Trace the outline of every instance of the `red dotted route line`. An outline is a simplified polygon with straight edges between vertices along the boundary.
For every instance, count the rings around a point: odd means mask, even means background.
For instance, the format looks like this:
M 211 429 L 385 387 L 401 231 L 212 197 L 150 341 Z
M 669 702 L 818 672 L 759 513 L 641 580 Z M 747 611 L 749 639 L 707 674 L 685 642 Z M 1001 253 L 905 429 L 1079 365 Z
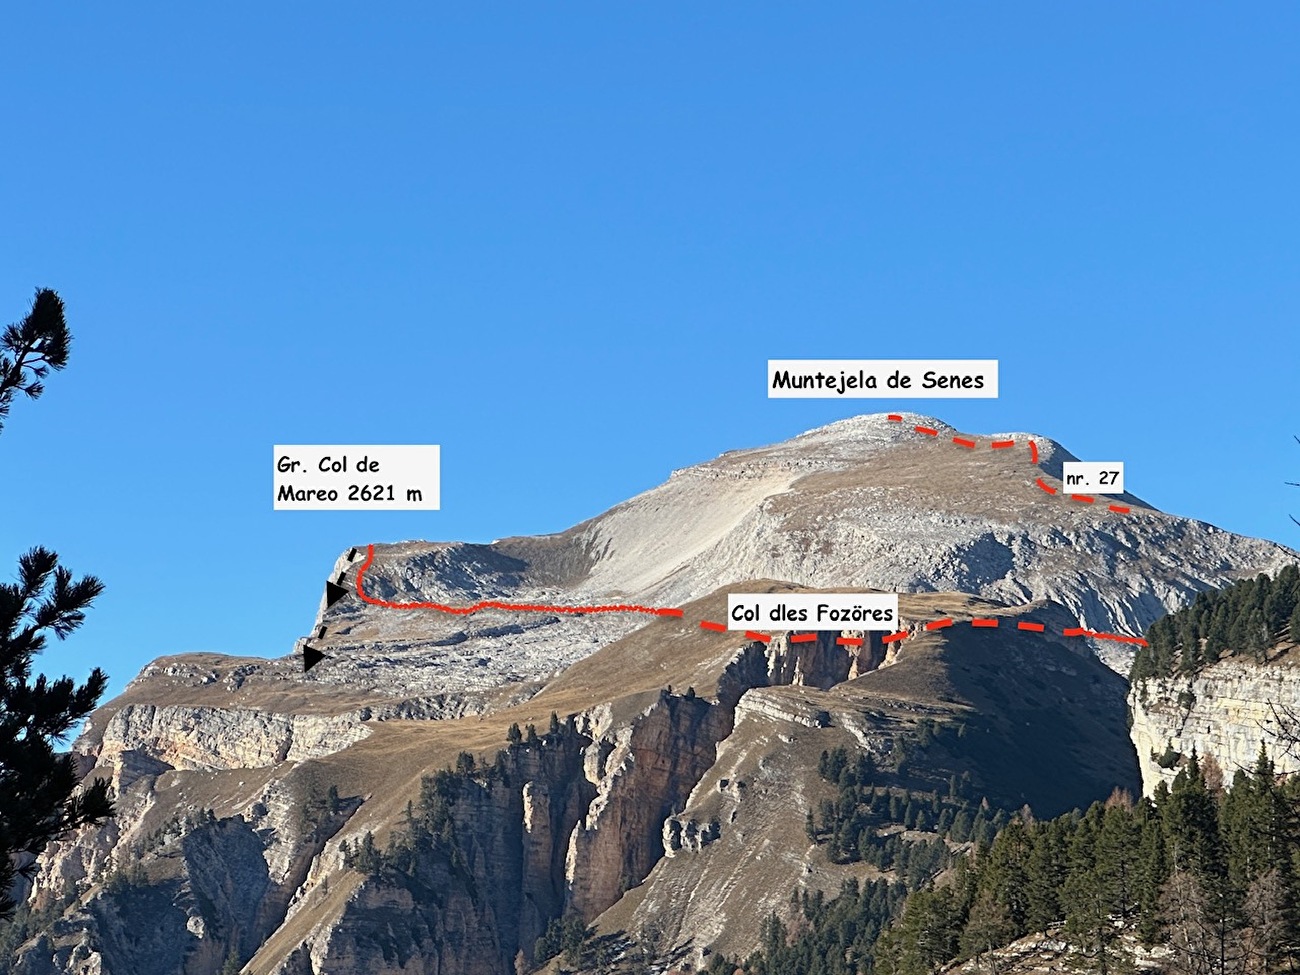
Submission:
M 976 449 L 977 441 L 969 437 L 953 436 L 950 442 L 967 449 Z M 1017 444 L 1014 439 L 994 440 L 989 443 L 990 448 L 995 450 L 1012 448 Z M 1078 494 L 1068 494 L 1068 498 L 1079 503 L 1092 504 L 1096 503 L 1096 497 Z M 1035 482 L 1038 487 L 1049 495 L 1057 495 L 1059 491 L 1046 483 L 1041 477 L 1037 477 Z M 1031 456 L 1031 464 L 1038 465 L 1039 454 L 1036 442 L 1031 439 L 1027 441 Z M 916 425 L 913 431 L 927 436 L 938 437 L 938 430 L 931 427 Z M 1117 504 L 1107 504 L 1107 510 L 1119 514 L 1130 514 L 1131 507 Z M 894 422 L 904 422 L 901 414 L 887 414 L 887 420 Z
M 681 608 L 647 606 L 634 604 L 609 604 L 573 606 L 508 602 L 488 600 L 461 606 L 455 606 L 433 602 L 397 602 L 378 598 L 365 593 L 364 578 L 375 557 L 374 544 L 369 544 L 364 562 L 358 568 L 355 580 L 355 592 L 364 603 L 388 609 L 403 610 L 430 610 L 456 615 L 469 615 L 484 609 L 558 613 L 580 615 L 592 613 L 625 612 L 677 618 L 685 617 Z M 1141 638 L 1094 631 L 1079 627 L 1062 629 L 1062 635 L 1069 637 L 1084 636 L 1145 646 L 1147 642 Z M 932 631 L 955 626 L 953 618 L 946 617 L 924 623 L 923 631 Z M 709 620 L 701 620 L 698 625 L 702 630 L 720 633 L 729 632 L 726 624 Z M 997 628 L 1001 624 L 998 618 L 974 618 L 969 623 L 974 628 Z M 743 634 L 747 639 L 767 644 L 773 639 L 771 634 L 746 629 Z M 836 639 L 836 645 L 858 647 L 864 646 L 865 638 L 841 636 Z M 1018 630 L 1044 633 L 1044 624 L 1028 621 L 1017 621 Z M 814 642 L 817 638 L 815 631 L 790 635 L 790 643 Z M 882 636 L 882 643 L 887 644 L 908 638 L 913 632 L 898 631 Z
M 632 604 L 562 605 L 520 603 L 486 600 L 461 606 L 429 602 L 393 602 L 368 595 L 364 589 L 364 575 L 374 561 L 374 544 L 367 547 L 367 557 L 356 573 L 355 592 L 365 604 L 396 610 L 430 610 L 456 615 L 469 615 L 485 609 L 582 615 L 598 613 L 630 613 L 679 618 L 684 616 L 683 609 Z M 1061 632 L 1064 637 L 1088 637 L 1146 646 L 1146 641 L 1139 637 L 1094 631 L 1079 627 L 1066 627 Z M 955 626 L 953 618 L 943 618 L 925 623 L 919 632 L 933 631 Z M 968 622 L 974 628 L 999 628 L 1001 620 L 995 618 L 974 618 Z M 698 625 L 703 630 L 720 633 L 729 632 L 726 624 L 703 619 Z M 1017 630 L 1044 633 L 1046 625 L 1031 621 L 1017 621 Z M 906 639 L 915 633 L 903 630 L 884 635 L 880 642 L 888 644 Z M 769 634 L 746 629 L 743 634 L 747 639 L 767 644 L 774 638 Z M 978 441 L 968 437 L 952 436 L 952 443 L 966 449 L 977 449 Z M 836 640 L 837 645 L 860 647 L 865 643 L 865 638 L 839 636 Z M 815 631 L 790 635 L 790 643 L 814 642 L 817 638 Z M 989 448 L 996 450 L 1014 448 L 1015 439 L 989 441 Z M 1068 494 L 1068 498 L 1079 503 L 1094 504 L 1097 498 L 1086 495 Z M 917 425 L 913 429 L 920 434 L 937 438 L 938 429 Z M 1061 493 L 1039 477 L 1034 481 L 1048 495 Z M 1039 452 L 1036 444 L 1032 439 L 1027 442 L 1033 464 L 1038 464 Z M 1120 514 L 1130 514 L 1130 507 L 1108 503 L 1107 510 Z M 887 419 L 894 422 L 903 422 L 903 416 L 889 413 Z
M 1095 631 L 1080 627 L 1066 627 L 1061 630 L 1061 635 L 1067 637 L 1089 637 L 1126 643 L 1146 647 L 1146 641 L 1139 637 Z M 887 644 L 906 639 L 919 633 L 949 628 L 959 624 L 951 618 L 943 618 L 924 623 L 918 631 L 901 630 L 884 635 L 881 639 L 882 643 Z M 1002 620 L 995 618 L 972 618 L 968 624 L 974 628 L 999 628 Z M 1045 624 L 1022 620 L 1016 622 L 1018 630 L 1039 633 L 1046 632 Z M 704 620 L 699 623 L 700 628 L 712 632 L 728 632 L 727 625 L 714 621 Z M 788 638 L 790 643 L 814 642 L 817 638 L 816 632 L 795 633 Z M 840 636 L 836 640 L 837 645 L 859 647 L 865 644 L 865 638 Z M 772 640 L 772 635 L 746 629 L 744 633 L 746 638 L 766 643 Z
M 404 610 L 432 610 L 455 615 L 470 615 L 480 610 L 487 609 L 574 614 L 612 613 L 637 613 L 658 616 L 681 617 L 685 614 L 681 608 L 656 607 L 633 604 L 613 604 L 578 606 L 503 602 L 492 600 L 486 600 L 463 606 L 455 606 L 433 602 L 393 602 L 368 595 L 363 588 L 364 575 L 374 560 L 374 544 L 369 544 L 367 551 L 367 557 L 356 573 L 355 589 L 358 596 L 364 603 L 389 609 Z

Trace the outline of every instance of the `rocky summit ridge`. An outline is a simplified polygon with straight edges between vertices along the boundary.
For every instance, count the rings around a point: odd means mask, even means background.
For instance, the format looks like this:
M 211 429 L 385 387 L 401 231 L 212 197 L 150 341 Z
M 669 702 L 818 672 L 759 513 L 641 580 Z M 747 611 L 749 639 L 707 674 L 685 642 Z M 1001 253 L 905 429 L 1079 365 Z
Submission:
M 1060 488 L 1061 463 L 1077 458 L 1049 438 L 1017 432 L 980 436 L 975 450 L 951 443 L 961 432 L 934 418 L 913 414 L 873 414 L 842 420 L 771 446 L 728 452 L 712 461 L 674 471 L 666 482 L 562 533 L 477 544 L 410 542 L 379 546 L 364 579 L 373 595 L 390 601 L 464 604 L 484 599 L 539 603 L 589 604 L 616 601 L 674 607 L 739 579 L 772 577 L 815 588 L 853 587 L 900 592 L 955 591 L 1006 602 L 1048 600 L 1064 606 L 1089 630 L 1135 635 L 1201 590 L 1285 566 L 1298 556 L 1277 543 L 1235 535 L 1200 521 L 1163 513 L 1130 494 L 1109 499 L 1131 509 L 1123 515 L 1042 492 L 1036 480 Z M 633 616 L 481 613 L 469 618 L 374 608 L 351 598 L 318 615 L 329 636 L 319 643 L 334 659 L 317 670 L 319 680 L 365 685 L 370 661 L 379 654 L 387 664 L 375 688 L 393 684 L 434 693 L 463 692 L 472 707 L 479 692 L 538 679 L 645 622 Z M 1123 672 L 1132 655 L 1118 645 L 1098 645 L 1106 660 Z M 333 568 L 352 584 L 359 560 L 343 555 Z M 1014 449 L 990 449 L 989 444 L 1011 441 Z M 916 426 L 935 430 L 933 437 L 915 433 Z
M 857 416 L 771 446 L 738 451 L 673 473 L 666 482 L 560 534 L 478 543 L 357 544 L 328 573 L 353 594 L 318 610 L 310 642 L 327 657 L 305 674 L 298 654 L 271 660 L 188 653 L 155 661 L 90 720 L 76 748 L 86 774 L 110 777 L 119 798 L 116 819 L 49 848 L 28 902 L 45 919 L 2 971 L 34 975 L 213 975 L 232 964 L 248 975 L 385 975 L 421 971 L 489 975 L 525 965 L 546 925 L 570 912 L 682 961 L 750 949 L 766 911 L 780 909 L 794 885 L 833 892 L 844 878 L 873 876 L 866 864 L 834 864 L 803 834 L 803 817 L 835 790 L 817 776 L 817 754 L 840 746 L 867 753 L 898 778 L 907 762 L 910 787 L 939 789 L 962 771 L 955 729 L 968 728 L 986 747 L 968 766 L 982 795 L 1054 810 L 1141 784 L 1125 721 L 1125 681 L 1062 631 L 1072 627 L 1133 635 L 1199 591 L 1300 560 L 1289 548 L 1158 511 L 1131 494 L 1115 500 L 1127 514 L 1047 493 L 1072 455 L 1050 439 L 1019 433 L 972 437 L 927 416 Z M 727 591 L 898 590 L 905 641 L 884 644 L 879 633 L 821 633 L 811 642 L 700 630 L 699 620 L 724 618 Z M 389 602 L 631 603 L 681 608 L 682 616 L 485 610 L 466 616 L 372 606 L 354 594 L 363 564 L 362 592 Z M 439 825 L 401 867 L 357 868 L 356 846 L 411 835 L 422 815 Z M 1007 620 L 998 630 L 921 627 L 935 618 Z M 1048 623 L 1042 634 L 1017 631 L 1013 619 Z

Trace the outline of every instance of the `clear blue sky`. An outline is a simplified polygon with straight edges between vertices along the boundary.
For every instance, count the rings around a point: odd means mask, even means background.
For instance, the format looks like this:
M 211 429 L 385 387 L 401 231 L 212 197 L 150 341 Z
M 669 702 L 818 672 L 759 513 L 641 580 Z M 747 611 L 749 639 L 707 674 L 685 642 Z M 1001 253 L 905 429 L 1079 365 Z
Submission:
M 248 4 L 12 7 L 3 15 L 0 321 L 20 318 L 38 285 L 64 295 L 75 340 L 71 363 L 37 403 L 18 403 L 0 441 L 0 565 L 40 542 L 109 586 L 81 632 L 41 661 L 51 673 L 106 666 L 117 690 L 154 656 L 194 649 L 278 657 L 309 629 L 331 560 L 350 544 L 415 537 L 477 540 L 562 529 L 723 450 L 773 441 L 859 411 L 926 410 L 971 432 L 1024 429 L 1055 437 L 1082 457 L 1126 460 L 1129 487 L 1164 509 L 1298 546 L 1299 481 L 1300 155 L 1300 7 L 1167 4 L 710 4 L 384 5 Z M 269 459 L 273 443 L 441 443 L 444 510 L 425 514 L 272 512 Z M 768 357 L 998 357 L 1003 395 L 996 401 L 768 401 L 763 383 Z

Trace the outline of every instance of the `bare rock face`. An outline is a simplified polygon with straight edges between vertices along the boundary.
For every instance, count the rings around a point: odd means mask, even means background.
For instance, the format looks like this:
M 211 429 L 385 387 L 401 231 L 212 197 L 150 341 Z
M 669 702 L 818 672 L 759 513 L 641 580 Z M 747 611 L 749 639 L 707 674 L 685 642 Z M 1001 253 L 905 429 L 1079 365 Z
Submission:
M 107 761 L 128 750 L 153 759 L 172 768 L 203 769 L 255 768 L 272 766 L 285 761 L 295 762 L 328 754 L 369 735 L 360 713 L 331 716 L 279 714 L 250 709 L 139 705 L 129 705 L 118 710 L 110 720 L 102 738 L 100 761 Z
M 1004 724 L 1044 734 L 1065 714 L 1077 739 L 1055 742 L 1062 753 L 1123 735 L 1121 682 L 1077 643 L 1017 644 L 1015 627 L 959 638 L 923 632 L 926 619 L 1032 613 L 1057 633 L 1070 626 L 1133 634 L 1198 591 L 1300 559 L 1294 551 L 1154 510 L 1130 495 L 1125 517 L 1045 494 L 1034 481 L 1058 479 L 1066 451 L 1051 441 L 1012 434 L 1017 450 L 957 449 L 941 421 L 909 414 L 901 424 L 876 415 L 845 420 L 778 445 L 724 454 L 559 535 L 474 544 L 411 542 L 347 550 L 331 570 L 354 594 L 317 612 L 312 641 L 328 658 L 305 674 L 298 656 L 269 660 L 194 653 L 158 660 L 93 717 L 75 748 L 81 768 L 112 781 L 119 811 L 109 823 L 52 845 L 42 858 L 28 904 L 58 915 L 0 974 L 216 975 L 232 957 L 247 975 L 485 975 L 511 971 L 552 921 L 570 912 L 677 950 L 747 950 L 769 910 L 783 910 L 793 885 L 834 892 L 846 873 L 811 852 L 802 817 L 825 793 L 815 771 L 821 749 L 841 745 L 868 750 L 886 764 L 922 721 L 997 711 Z M 900 591 L 908 640 L 884 645 L 878 633 L 821 633 L 811 642 L 700 631 L 700 619 L 721 620 L 728 586 Z M 1203 742 L 1250 763 L 1259 745 L 1241 730 L 1260 718 L 1259 700 L 1290 700 L 1263 675 L 1222 673 L 1180 700 L 1182 688 L 1154 689 L 1135 708 L 1134 734 L 1147 779 L 1146 752 Z M 361 869 L 343 853 L 370 835 L 381 852 L 411 832 L 407 803 L 419 803 L 427 776 L 463 764 L 467 751 L 478 763 L 457 774 L 448 833 L 403 859 Z M 470 616 L 377 608 L 358 599 L 357 590 L 395 602 L 506 602 L 684 607 L 681 619 L 647 614 L 484 611 Z M 1093 760 L 1083 795 L 1107 777 L 1128 781 L 1127 754 Z M 562 729 L 506 744 L 511 725 L 543 727 L 553 711 Z M 1012 741 L 1038 772 L 1049 766 L 1043 749 Z M 914 424 L 939 429 L 940 438 L 919 437 Z M 1233 717 L 1214 721 L 1219 700 Z
M 369 563 L 359 548 L 334 566 L 353 586 L 362 566 L 365 591 L 388 600 L 463 603 L 486 598 L 548 603 L 630 602 L 674 607 L 742 579 L 782 579 L 808 588 L 855 588 L 905 592 L 965 592 L 1008 604 L 1044 600 L 1064 607 L 1088 630 L 1134 635 L 1202 590 L 1295 563 L 1300 555 L 1276 543 L 1238 536 L 1202 522 L 1160 512 L 1131 494 L 1107 499 L 1132 509 L 1125 515 L 1042 491 L 1037 481 L 1059 488 L 1062 463 L 1075 457 L 1049 438 L 1019 432 L 978 437 L 974 451 L 951 444 L 958 431 L 932 417 L 904 413 L 900 423 L 878 414 L 843 420 L 775 445 L 727 453 L 707 463 L 674 472 L 667 482 L 557 536 L 503 539 L 488 546 L 413 542 L 376 547 Z M 404 689 L 479 692 L 482 688 L 543 676 L 636 629 L 639 620 L 615 615 L 566 616 L 487 614 L 469 620 L 387 611 L 346 600 L 318 616 L 338 652 L 316 679 L 349 684 L 369 681 L 363 662 L 380 653 Z M 1120 644 L 1098 643 L 1105 662 L 1126 674 L 1132 651 Z M 992 441 L 1015 441 L 1014 449 L 991 450 Z M 915 433 L 915 425 L 939 431 L 934 439 Z
M 508 971 L 521 945 L 530 949 L 550 918 L 560 915 L 567 896 L 559 867 L 563 859 L 563 842 L 592 800 L 592 791 L 582 772 L 582 750 L 591 740 L 577 732 L 563 732 L 511 747 L 503 756 L 499 772 L 485 778 L 457 777 L 450 806 L 453 825 L 440 840 L 417 846 L 402 868 L 386 867 L 360 877 L 353 874 L 343 898 L 316 904 L 315 923 L 298 938 L 269 945 L 257 957 L 275 973 L 436 971 L 448 975 L 484 975 Z
M 713 765 L 715 745 L 730 731 L 730 715 L 700 698 L 685 700 L 664 693 L 630 725 L 619 729 L 607 744 L 611 746 L 597 769 L 596 795 L 583 820 L 575 825 L 568 849 L 565 872 L 572 907 L 584 916 L 594 916 L 617 901 L 627 889 L 639 883 L 663 854 L 662 831 L 664 820 L 683 803 L 706 769 Z
M 1300 714 L 1300 679 L 1289 656 L 1274 664 L 1260 664 L 1240 658 L 1226 658 L 1187 678 L 1150 679 L 1133 687 L 1128 698 L 1132 716 L 1132 738 L 1140 765 L 1144 791 L 1149 795 L 1160 781 L 1171 784 L 1182 762 L 1195 751 L 1200 757 L 1213 756 L 1229 780 L 1236 769 L 1253 767 L 1263 745 L 1279 774 L 1300 771 L 1300 757 L 1278 732 L 1295 731 L 1295 717 Z

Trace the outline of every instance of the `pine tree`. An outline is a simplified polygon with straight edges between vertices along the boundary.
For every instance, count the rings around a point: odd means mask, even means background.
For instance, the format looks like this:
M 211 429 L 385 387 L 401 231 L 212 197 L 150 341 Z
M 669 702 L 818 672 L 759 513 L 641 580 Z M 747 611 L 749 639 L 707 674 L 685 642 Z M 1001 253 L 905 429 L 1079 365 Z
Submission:
M 1255 661 L 1261 663 L 1266 662 L 1271 641 L 1262 609 L 1253 609 L 1246 618 L 1244 651 L 1252 656 Z
M 63 640 L 83 623 L 85 611 L 104 588 L 92 575 L 75 580 L 53 552 L 38 546 L 19 558 L 18 582 L 0 584 L 0 917 L 11 917 L 16 904 L 8 894 L 18 876 L 31 877 L 36 858 L 51 840 L 76 828 L 101 821 L 113 813 L 107 783 L 100 778 L 78 791 L 78 778 L 71 754 L 56 754 L 55 747 L 93 710 L 107 686 L 107 676 L 97 667 L 80 687 L 67 676 L 51 681 L 43 675 L 32 676 L 32 661 L 44 648 L 49 634 Z M 0 430 L 18 393 L 34 400 L 42 394 L 45 376 L 66 366 L 70 341 L 61 299 L 51 289 L 37 291 L 29 314 L 0 335 Z
M 951 893 L 948 889 L 919 891 L 908 898 L 902 918 L 895 927 L 897 964 L 894 970 L 900 973 L 921 973 L 925 975 L 937 971 L 939 966 L 956 953 L 958 942 L 958 919 L 955 914 Z
M 1137 870 L 1139 880 L 1137 936 L 1147 945 L 1154 945 L 1161 938 L 1163 923 L 1160 902 L 1160 893 L 1168 879 L 1168 863 L 1165 852 L 1165 840 L 1160 821 L 1153 807 L 1147 806 L 1146 814 L 1141 826 Z
M 1059 820 L 1036 825 L 1033 831 L 1034 840 L 1026 866 L 1025 898 L 1026 904 L 1025 929 L 1032 931 L 1041 931 L 1060 921 L 1063 917 L 1059 894 L 1061 878 L 1066 874 L 1068 861 L 1063 829 Z
M 1016 929 L 1004 906 L 991 890 L 982 890 L 977 896 L 970 910 L 959 942 L 962 955 L 973 959 L 979 964 L 996 949 L 1010 942 L 1016 934 Z
M 1228 612 L 1225 604 L 1220 603 L 1213 612 L 1209 625 L 1205 647 L 1205 655 L 1207 662 L 1216 662 L 1228 648 L 1230 629 L 1228 622 Z
M 1141 828 L 1129 807 L 1114 805 L 1105 809 L 1096 845 L 1097 871 L 1105 876 L 1114 913 L 1126 922 L 1138 913 L 1138 901 L 1141 889 L 1141 869 L 1139 863 Z
M 1197 754 L 1194 749 L 1189 761 L 1176 776 L 1165 807 L 1162 811 L 1171 868 L 1194 870 L 1202 880 L 1211 881 L 1226 874 L 1216 804 L 1206 788 Z
M 989 852 L 984 869 L 985 883 L 992 892 L 1008 923 L 1015 932 L 1023 931 L 1029 911 L 1027 900 L 1029 891 L 1028 877 L 1031 846 L 1025 825 L 1018 819 L 1012 821 L 1003 831 Z
M 1069 872 L 1062 889 L 1062 898 L 1065 909 L 1065 933 L 1070 942 L 1078 949 L 1082 968 L 1105 975 L 1120 971 L 1121 956 L 1117 930 L 1111 921 L 1116 899 L 1116 883 L 1114 865 L 1098 858 L 1098 839 L 1101 831 L 1099 807 L 1094 807 L 1080 823 L 1071 840 L 1069 850 Z

